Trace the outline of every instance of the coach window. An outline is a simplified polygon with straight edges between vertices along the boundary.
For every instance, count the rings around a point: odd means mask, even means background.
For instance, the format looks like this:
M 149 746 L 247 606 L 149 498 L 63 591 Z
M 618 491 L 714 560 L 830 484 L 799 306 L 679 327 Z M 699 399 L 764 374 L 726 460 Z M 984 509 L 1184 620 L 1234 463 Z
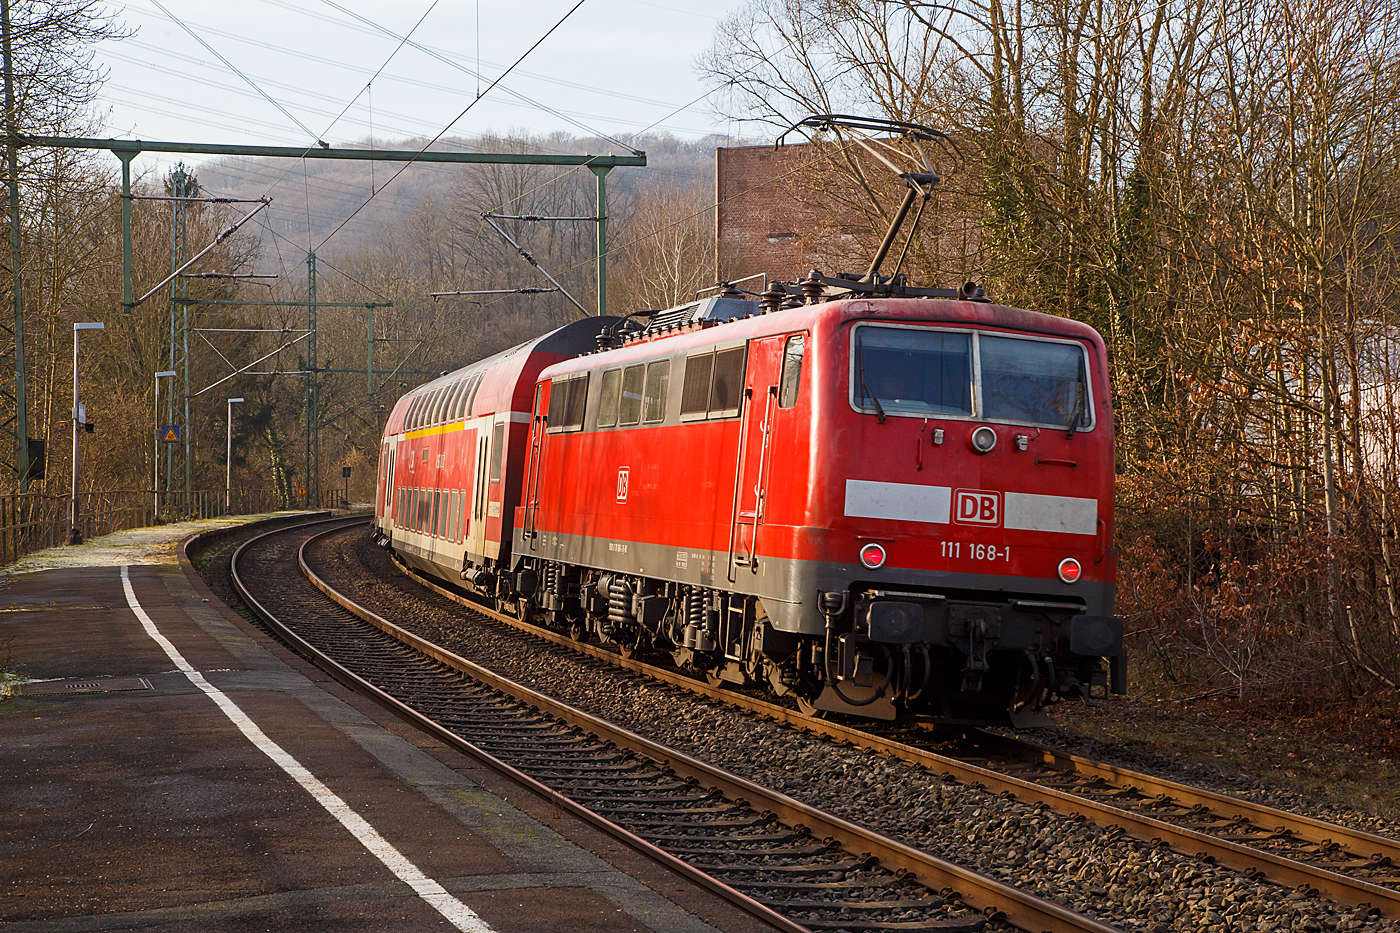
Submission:
M 463 378 L 454 383 L 448 397 L 448 401 L 444 411 L 444 421 L 455 421 L 458 405 L 467 380 Z
M 663 360 L 648 364 L 647 370 L 644 401 L 643 422 L 648 423 L 662 422 L 665 418 L 670 376 L 670 360 Z
M 451 392 L 452 386 L 443 386 L 438 392 L 433 405 L 431 423 L 434 424 L 440 424 L 445 418 L 445 411 L 447 402 Z
M 634 425 L 640 423 L 642 407 L 642 393 L 644 386 L 644 365 L 634 365 L 626 368 L 623 373 L 621 397 L 618 421 L 619 425 Z
M 442 393 L 440 388 L 434 390 L 429 394 L 428 399 L 423 412 L 423 424 L 426 428 L 436 423 L 436 413 L 438 409 Z
M 619 399 L 622 377 L 622 371 L 618 369 L 611 369 L 604 372 L 601 378 L 600 401 L 597 423 L 597 427 L 611 427 L 617 423 Z
M 805 335 L 800 334 L 789 337 L 785 343 L 780 381 L 779 408 L 793 408 L 798 400 L 805 345 Z
M 413 398 L 405 414 L 404 421 L 404 431 L 411 431 L 415 426 L 414 420 L 419 406 L 421 402 L 421 396 Z
M 456 382 L 445 387 L 438 405 L 435 419 L 437 423 L 442 423 L 448 420 L 448 415 L 458 387 Z
M 484 374 L 478 373 L 473 379 L 469 390 L 468 390 L 463 412 L 468 417 L 473 409 L 474 402 L 482 381 Z
M 463 390 L 459 398 L 454 415 L 454 420 L 463 418 L 468 414 L 470 397 L 477 381 L 479 379 L 479 375 L 467 377 L 463 384 Z
M 449 405 L 447 420 L 454 421 L 460 417 L 461 409 L 461 403 L 465 396 L 470 381 L 470 377 L 464 377 L 456 384 L 456 390 L 453 394 L 452 399 Z

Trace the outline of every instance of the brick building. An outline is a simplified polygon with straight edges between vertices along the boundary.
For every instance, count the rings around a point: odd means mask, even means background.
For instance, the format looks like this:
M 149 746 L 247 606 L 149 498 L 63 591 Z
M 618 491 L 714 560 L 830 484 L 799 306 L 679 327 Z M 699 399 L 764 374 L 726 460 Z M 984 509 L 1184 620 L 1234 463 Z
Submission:
M 854 231 L 865 226 L 852 212 L 836 210 L 835 214 L 849 214 L 850 225 L 836 223 L 831 203 L 815 204 L 811 201 L 814 150 L 809 144 L 793 144 L 774 149 L 773 145 L 716 149 L 716 281 L 731 281 L 758 273 L 767 273 L 771 279 L 791 281 L 805 277 L 815 264 L 825 272 L 848 271 L 864 266 L 859 260 Z
M 766 271 L 771 280 L 794 281 L 805 277 L 813 267 L 825 273 L 864 273 L 889 221 L 859 209 L 867 195 L 808 143 L 776 147 L 772 145 L 716 149 L 716 281 L 725 282 Z M 979 174 L 975 163 L 962 165 L 956 176 L 939 184 L 921 222 L 915 249 L 904 268 L 917 284 L 937 285 L 981 277 L 980 199 L 975 192 Z M 904 184 L 877 164 L 864 164 L 865 177 L 877 188 L 882 207 L 892 214 L 904 192 Z M 912 213 L 882 271 L 887 274 L 894 268 L 913 217 Z M 964 145 L 961 151 L 972 152 L 976 147 Z

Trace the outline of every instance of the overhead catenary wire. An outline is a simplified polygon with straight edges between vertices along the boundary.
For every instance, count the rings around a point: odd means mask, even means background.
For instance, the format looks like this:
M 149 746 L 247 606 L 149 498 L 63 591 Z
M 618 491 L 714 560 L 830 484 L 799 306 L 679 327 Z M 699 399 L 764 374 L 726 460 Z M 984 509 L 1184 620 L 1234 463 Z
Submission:
M 618 145 L 627 145 L 596 130 L 558 111 L 528 97 L 508 87 L 502 86 L 501 90 L 544 111 L 567 121 L 584 130 Z M 475 74 L 478 80 L 477 100 L 484 96 L 479 89 L 480 74 L 421 44 L 412 41 L 411 45 L 417 50 L 447 65 L 470 75 Z M 321 0 L 327 5 L 349 16 L 373 26 L 391 37 L 396 36 L 393 32 L 343 7 L 331 0 Z M 409 39 L 405 36 L 402 41 L 408 43 Z M 499 81 L 492 84 L 494 88 Z M 492 89 L 488 86 L 487 93 Z
M 172 14 L 157 0 L 150 0 L 158 9 L 208 51 L 214 55 L 232 71 L 245 81 L 270 103 L 310 136 L 318 144 L 324 148 L 329 146 L 277 101 L 266 92 L 178 18 Z
M 575 4 L 486 89 L 481 96 L 474 99 L 430 141 L 419 150 L 420 155 L 425 152 L 454 125 L 522 62 L 580 8 L 586 0 L 578 0 Z M 322 240 L 320 246 L 324 246 L 338 231 L 375 198 L 377 194 L 372 194 L 351 215 Z M 404 164 L 386 183 L 380 190 L 386 188 L 415 162 L 411 161 Z

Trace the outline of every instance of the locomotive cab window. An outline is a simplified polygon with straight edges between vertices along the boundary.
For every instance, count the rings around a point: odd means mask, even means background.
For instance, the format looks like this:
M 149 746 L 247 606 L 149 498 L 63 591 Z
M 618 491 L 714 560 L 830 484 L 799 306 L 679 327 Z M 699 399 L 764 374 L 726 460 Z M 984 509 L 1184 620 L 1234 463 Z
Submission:
M 1093 423 L 1085 348 L 1076 341 L 1050 338 L 1009 336 L 911 326 L 859 325 L 853 329 L 850 386 L 851 403 L 855 410 L 883 417 L 889 415 L 983 420 L 1073 430 L 1089 430 Z
M 983 335 L 979 338 L 983 411 L 988 419 L 1021 422 L 1073 429 L 1085 428 L 1089 420 L 1083 350 L 1078 345 Z
M 855 374 L 853 392 L 858 409 L 879 414 L 894 412 L 922 416 L 948 415 L 970 417 L 973 411 L 972 334 L 922 329 L 882 327 L 860 327 L 855 330 Z
M 558 377 L 552 380 L 548 416 L 547 432 L 552 434 L 567 431 L 577 431 L 582 429 L 587 395 L 587 372 Z
M 805 345 L 805 335 L 799 334 L 789 337 L 785 343 L 780 379 L 779 407 L 785 409 L 794 407 L 798 400 Z

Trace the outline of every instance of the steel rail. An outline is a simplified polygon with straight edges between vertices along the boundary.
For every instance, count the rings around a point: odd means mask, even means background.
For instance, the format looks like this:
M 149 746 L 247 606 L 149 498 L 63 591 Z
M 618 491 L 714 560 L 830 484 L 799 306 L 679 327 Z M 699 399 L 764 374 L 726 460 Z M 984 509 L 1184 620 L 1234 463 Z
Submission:
M 416 582 L 446 598 L 533 635 L 661 681 L 810 732 L 862 747 L 999 792 L 1006 791 L 1027 802 L 1044 803 L 1057 812 L 1080 815 L 1100 825 L 1115 826 L 1144 841 L 1165 841 L 1173 850 L 1192 856 L 1207 855 L 1221 865 L 1245 873 L 1256 873 L 1277 884 L 1313 888 L 1341 904 L 1375 907 L 1388 917 L 1400 917 L 1400 891 L 1139 813 L 829 721 L 805 715 L 793 709 L 694 680 L 682 674 L 571 639 L 562 634 L 492 610 L 426 577 L 394 558 L 397 565 Z M 1134 786 L 1167 796 L 1189 795 L 1191 801 L 1205 804 L 1223 815 L 1247 818 L 1261 826 L 1286 828 L 1302 839 L 1324 846 L 1342 839 L 1354 845 L 1353 850 L 1400 864 L 1400 843 L 1374 835 L 1100 763 L 1025 742 L 1020 756 L 1080 769 L 1121 786 Z M 978 733 L 1008 743 L 1016 741 Z
M 656 761 L 678 774 L 717 788 L 728 797 L 769 813 L 792 828 L 803 828 L 817 838 L 831 838 L 858 858 L 876 860 L 885 868 L 902 872 L 935 891 L 955 890 L 948 900 L 959 900 L 993 918 L 1000 918 L 1023 930 L 1056 933 L 1117 933 L 1117 928 L 984 875 L 943 860 L 621 728 L 501 676 L 392 623 L 328 585 L 299 557 L 302 573 L 322 593 L 358 617 L 417 650 L 496 689 L 616 745 Z M 546 788 L 551 800 L 567 799 Z
M 1354 846 L 1355 851 L 1374 853 L 1378 859 L 1390 859 L 1393 864 L 1400 866 L 1400 841 L 1307 816 L 1289 812 L 1211 790 L 1189 786 L 1169 779 L 1121 768 L 1023 739 L 1003 736 L 979 730 L 970 738 L 999 750 L 1002 754 L 1070 773 L 1101 779 L 1118 787 L 1134 789 L 1146 795 L 1167 798 L 1189 805 L 1205 804 L 1216 814 L 1234 819 L 1243 819 L 1260 826 L 1273 826 L 1287 831 L 1300 839 L 1321 845 L 1337 842 L 1339 837 Z
M 230 558 L 230 576 L 237 592 L 251 610 L 294 648 L 345 686 L 378 703 L 406 721 L 552 804 L 612 836 L 636 851 L 693 882 L 784 933 L 812 933 L 808 928 L 796 923 L 557 792 L 487 752 L 345 668 L 299 636 L 271 612 L 253 594 L 238 573 L 238 561 L 243 552 L 266 538 L 307 528 L 304 524 L 268 531 L 242 544 Z M 420 646 L 437 647 L 397 628 L 339 595 L 311 571 L 305 560 L 305 549 L 312 541 L 343 529 L 336 528 L 320 532 L 305 540 L 297 550 L 298 567 L 310 583 L 348 611 L 441 662 L 456 666 Z M 474 676 L 490 673 L 462 659 L 475 670 L 460 669 Z M 511 683 L 501 678 L 493 678 L 501 683 Z

